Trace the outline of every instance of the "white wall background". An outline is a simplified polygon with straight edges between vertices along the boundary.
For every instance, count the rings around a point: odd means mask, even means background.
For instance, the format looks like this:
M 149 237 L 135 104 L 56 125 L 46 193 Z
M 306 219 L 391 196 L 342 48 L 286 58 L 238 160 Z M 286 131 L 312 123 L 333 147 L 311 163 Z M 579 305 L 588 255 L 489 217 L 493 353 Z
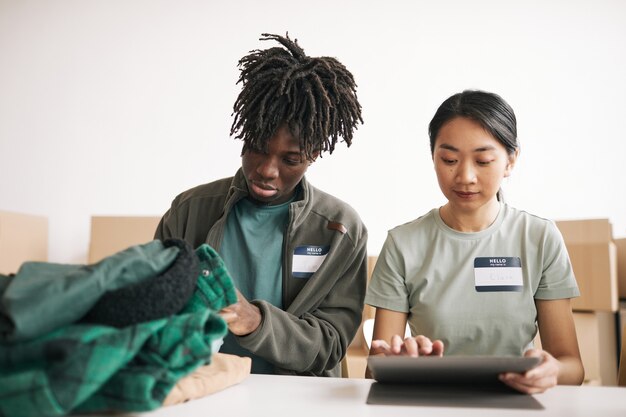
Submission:
M 86 262 L 90 215 L 161 215 L 177 193 L 198 184 L 233 174 L 240 164 L 240 142 L 229 138 L 232 106 L 237 95 L 238 59 L 252 49 L 273 46 L 271 42 L 257 41 L 263 31 L 294 36 L 308 54 L 336 56 L 355 74 L 365 123 L 358 131 L 350 150 L 343 145 L 310 167 L 308 177 L 311 182 L 355 206 L 370 230 L 369 251 L 377 254 L 389 228 L 412 219 L 444 202 L 435 179 L 429 152 L 427 125 L 438 105 L 449 95 L 470 87 L 499 92 L 516 110 L 522 154 L 511 179 L 503 186 L 508 203 L 550 219 L 610 218 L 616 238 L 626 236 L 626 130 L 626 2 L 618 0 L 433 1 L 249 0 L 214 1 L 172 0 L 0 0 L 0 209 L 48 216 L 50 227 L 50 262 Z

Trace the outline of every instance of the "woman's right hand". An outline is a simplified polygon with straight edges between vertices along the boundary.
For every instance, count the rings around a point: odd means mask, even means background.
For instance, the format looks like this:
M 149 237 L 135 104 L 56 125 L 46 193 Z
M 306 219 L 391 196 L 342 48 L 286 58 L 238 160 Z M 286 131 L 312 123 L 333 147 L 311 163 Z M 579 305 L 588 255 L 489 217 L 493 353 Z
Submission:
M 408 337 L 404 339 L 398 335 L 394 335 L 391 339 L 391 345 L 384 340 L 373 340 L 371 347 L 375 354 L 383 354 L 386 356 L 408 356 L 412 357 L 425 356 L 443 356 L 444 348 L 444 343 L 440 340 L 431 341 L 428 337 L 421 335 L 413 337 Z

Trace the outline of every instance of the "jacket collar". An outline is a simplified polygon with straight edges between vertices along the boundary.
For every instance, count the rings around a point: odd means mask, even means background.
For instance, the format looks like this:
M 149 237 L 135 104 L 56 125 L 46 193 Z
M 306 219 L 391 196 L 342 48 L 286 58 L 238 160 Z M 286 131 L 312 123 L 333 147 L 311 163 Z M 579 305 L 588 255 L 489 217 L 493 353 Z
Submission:
M 290 204 L 291 229 L 296 229 L 302 224 L 310 212 L 312 207 L 311 201 L 314 201 L 316 190 L 307 180 L 305 175 L 296 189 L 298 189 L 298 194 L 295 201 Z M 247 197 L 249 194 L 245 177 L 241 168 L 239 168 L 233 178 L 229 189 L 225 204 L 225 212 L 229 212 L 236 203 L 243 198 Z

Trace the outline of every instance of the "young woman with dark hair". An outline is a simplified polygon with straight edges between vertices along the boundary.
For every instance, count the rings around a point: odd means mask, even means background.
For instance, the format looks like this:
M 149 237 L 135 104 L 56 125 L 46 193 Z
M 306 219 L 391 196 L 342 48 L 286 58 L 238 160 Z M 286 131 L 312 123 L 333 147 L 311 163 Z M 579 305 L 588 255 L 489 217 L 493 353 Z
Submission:
M 465 91 L 444 100 L 429 125 L 431 153 L 440 188 L 448 202 L 415 220 L 390 230 L 377 262 L 366 296 L 366 303 L 377 308 L 370 355 L 471 355 L 536 356 L 542 359 L 541 364 L 524 374 L 507 373 L 500 376 L 503 382 L 524 393 L 541 392 L 557 384 L 581 384 L 584 376 L 569 299 L 579 294 L 567 252 L 561 235 L 553 222 L 514 208 L 504 203 L 500 189 L 501 181 L 510 175 L 519 155 L 515 113 L 499 95 L 481 91 Z M 533 348 L 533 339 L 539 329 L 543 349 Z M 402 338 L 408 321 L 412 337 Z

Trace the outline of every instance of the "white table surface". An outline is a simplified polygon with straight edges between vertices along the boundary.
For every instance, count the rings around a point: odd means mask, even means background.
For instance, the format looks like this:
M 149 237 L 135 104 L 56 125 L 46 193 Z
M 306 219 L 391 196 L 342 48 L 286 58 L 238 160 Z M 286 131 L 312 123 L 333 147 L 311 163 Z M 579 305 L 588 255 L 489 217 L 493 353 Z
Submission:
M 250 375 L 241 383 L 206 397 L 175 406 L 166 407 L 147 413 L 137 413 L 143 417 L 164 417 L 169 416 L 192 417 L 234 416 L 277 417 L 287 416 L 302 417 L 310 417 L 343 416 L 347 417 L 384 416 L 478 416 L 483 417 L 496 416 L 500 417 L 517 416 L 553 416 L 574 417 L 578 416 L 607 417 L 626 417 L 626 388 L 589 386 L 576 387 L 570 386 L 558 386 L 544 393 L 534 395 L 533 399 L 540 403 L 543 409 L 533 410 L 471 407 L 460 407 L 453 404 L 442 406 L 430 406 L 372 405 L 365 403 L 373 380 L 338 378 L 326 378 L 262 375 Z

